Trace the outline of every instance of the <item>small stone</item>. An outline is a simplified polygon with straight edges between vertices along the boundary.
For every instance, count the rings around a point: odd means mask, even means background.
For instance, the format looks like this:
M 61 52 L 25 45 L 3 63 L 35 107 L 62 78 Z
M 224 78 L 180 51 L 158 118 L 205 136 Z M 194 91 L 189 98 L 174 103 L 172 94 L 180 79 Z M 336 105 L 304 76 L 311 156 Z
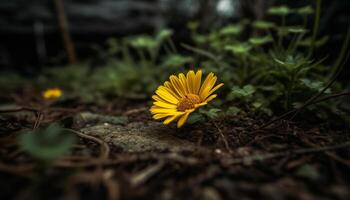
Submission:
M 176 128 L 167 126 L 159 122 L 150 122 L 146 123 L 140 122 L 133 122 L 126 125 L 116 125 L 110 124 L 107 126 L 104 124 L 99 124 L 83 128 L 80 130 L 86 134 L 96 136 L 102 139 L 106 142 L 111 143 L 127 152 L 159 151 L 167 150 L 174 151 L 193 151 L 197 148 L 195 144 L 187 140 L 178 138 L 176 135 Z
M 222 153 L 222 150 L 220 149 L 215 149 L 215 153 L 220 154 Z

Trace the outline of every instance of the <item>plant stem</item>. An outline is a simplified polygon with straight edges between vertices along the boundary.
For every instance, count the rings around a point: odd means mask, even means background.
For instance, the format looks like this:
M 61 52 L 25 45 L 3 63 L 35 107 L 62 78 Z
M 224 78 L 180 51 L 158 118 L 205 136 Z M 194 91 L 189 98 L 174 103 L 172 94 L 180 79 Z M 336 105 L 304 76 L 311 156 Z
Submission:
M 142 66 L 145 67 L 146 67 L 147 63 L 147 61 L 144 53 L 142 49 L 137 48 L 137 52 L 141 60 Z
M 321 9 L 321 5 L 322 1 L 321 0 L 317 0 L 316 5 L 315 21 L 314 24 L 313 29 L 313 33 L 311 41 L 311 46 L 309 52 L 309 56 L 311 56 L 313 54 L 314 50 L 317 37 L 317 34 L 319 30 L 320 21 Z
M 349 46 L 350 40 L 350 27 L 349 25 L 347 32 L 345 40 L 342 46 L 341 50 L 337 59 L 333 68 L 332 69 L 331 73 L 330 74 L 332 78 L 338 70 L 339 72 L 339 66 L 341 66 L 341 62 L 342 62 L 346 54 L 346 51 Z
M 283 38 L 283 34 L 285 33 L 281 32 L 281 34 L 278 34 L 279 36 L 278 44 L 280 48 L 282 48 Z M 286 25 L 286 15 L 283 15 L 282 18 L 282 26 L 280 26 L 284 29 Z
M 173 52 L 173 53 L 177 53 L 177 49 L 171 37 L 167 38 L 167 40 L 170 45 L 171 49 Z
M 73 64 L 77 62 L 77 59 L 74 44 L 71 38 L 71 36 L 69 32 L 69 28 L 67 19 L 66 14 L 64 8 L 63 0 L 55 0 L 55 5 L 58 17 L 59 22 L 59 26 L 61 30 L 62 37 L 66 51 L 68 58 L 70 64 Z
M 125 40 L 123 40 L 122 43 L 122 49 L 123 61 L 129 64 L 129 66 L 132 66 L 133 65 L 133 61 L 132 61 L 130 53 L 128 47 L 127 41 Z

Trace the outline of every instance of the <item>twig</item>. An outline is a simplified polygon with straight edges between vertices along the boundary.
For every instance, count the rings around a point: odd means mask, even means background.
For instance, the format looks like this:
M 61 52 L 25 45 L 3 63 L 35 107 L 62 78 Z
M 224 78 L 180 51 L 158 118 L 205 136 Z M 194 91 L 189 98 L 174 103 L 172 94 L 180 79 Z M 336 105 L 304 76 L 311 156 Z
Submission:
M 341 158 L 337 155 L 332 152 L 329 151 L 325 151 L 324 153 L 331 158 L 345 165 L 350 166 L 350 161 L 349 161 L 345 159 Z M 320 148 L 320 146 L 317 146 L 319 145 L 313 143 L 308 140 L 303 140 L 303 142 L 313 148 Z
M 287 112 L 272 120 L 266 123 L 259 127 L 258 128 L 258 129 L 254 131 L 256 131 L 267 127 L 275 122 L 280 120 L 286 117 L 296 111 L 296 109 L 294 109 L 292 110 Z
M 217 122 L 212 121 L 212 122 L 217 129 L 219 133 L 219 134 L 221 137 L 224 143 L 226 149 L 230 152 L 231 152 L 231 148 L 229 146 L 228 142 L 225 137 L 223 133 L 222 132 L 222 131 L 218 126 L 216 123 Z
M 306 107 L 315 104 L 331 99 L 343 96 L 350 96 L 350 92 L 342 92 L 344 93 L 339 93 L 327 96 L 312 102 L 311 102 L 307 104 L 303 104 L 306 105 L 303 107 Z M 293 113 L 298 111 L 301 108 L 297 108 L 283 114 L 276 118 L 264 124 L 257 129 L 258 130 L 262 129 L 263 128 L 267 127 L 275 122 L 280 120 L 288 116 Z
M 17 165 L 8 165 L 0 162 L 0 171 L 3 172 L 26 178 L 31 178 L 33 174 L 29 173 L 33 170 L 34 166 L 30 164 L 26 165 L 21 164 L 21 166 Z
M 223 66 L 227 66 L 229 67 L 226 63 L 221 61 L 221 58 L 209 52 L 199 48 L 193 47 L 189 45 L 182 43 L 181 46 L 188 50 L 192 51 L 196 53 L 207 57 L 213 60 L 213 61 L 219 65 Z
M 91 140 L 99 144 L 100 144 L 101 148 L 99 160 L 104 160 L 108 159 L 110 151 L 110 149 L 107 143 L 100 139 L 96 137 L 91 136 L 83 133 L 82 132 L 71 129 L 66 128 L 66 130 L 70 131 L 85 139 Z
M 0 109 L 0 114 L 3 113 L 9 113 L 25 111 L 33 112 L 35 114 L 36 118 L 35 123 L 34 121 L 33 129 L 34 129 L 38 128 L 41 122 L 43 114 L 41 110 L 40 109 L 25 107 L 18 107 L 20 108 L 6 109 Z
M 335 98 L 343 96 L 350 96 L 350 92 L 346 92 L 342 93 L 339 93 L 327 96 L 320 99 L 314 102 L 315 103 L 323 102 L 324 101 Z
M 121 155 L 114 159 L 107 159 L 100 161 L 102 160 L 96 159 L 90 159 L 84 162 L 85 161 L 79 162 L 72 162 L 65 160 L 57 162 L 55 166 L 59 167 L 70 168 L 75 168 L 92 167 L 97 165 L 110 166 L 118 165 L 127 163 L 131 163 L 136 162 L 142 160 L 148 160 L 161 161 L 165 163 L 174 162 L 180 163 L 188 165 L 195 165 L 201 162 L 197 159 L 189 157 L 186 157 L 174 152 L 172 153 L 168 153 L 164 155 L 162 154 L 156 154 L 140 156 L 141 155 L 125 155 L 128 157 L 124 157 Z
M 26 107 L 19 107 L 21 108 L 7 109 L 0 109 L 0 113 L 6 113 L 17 112 L 26 111 L 35 112 L 33 113 L 39 112 L 39 109 Z
M 346 48 L 349 44 L 350 38 L 350 25 L 348 28 L 346 41 L 345 42 L 342 48 L 341 53 L 342 54 L 338 60 L 336 62 L 335 67 L 334 65 L 335 70 L 335 74 L 332 73 L 333 77 L 331 77 L 331 78 L 325 87 L 318 93 L 307 100 L 302 106 L 297 109 L 291 118 L 292 119 L 304 108 L 311 104 L 324 94 L 326 90 L 332 86 L 335 82 L 341 71 L 343 70 L 344 66 L 349 58 L 350 54 L 350 50 L 347 54 L 345 54 Z M 344 61 L 342 58 L 345 56 Z M 320 4 L 320 0 L 318 2 L 318 4 Z M 343 61 L 343 63 L 340 62 Z
M 228 165 L 234 164 L 251 163 L 255 161 L 262 161 L 275 158 L 280 157 L 286 156 L 294 154 L 295 155 L 305 154 L 321 152 L 325 151 L 338 150 L 336 149 L 349 148 L 350 146 L 350 142 L 348 142 L 341 144 L 337 145 L 329 146 L 314 148 L 306 148 L 288 151 L 282 152 L 273 153 L 261 154 L 254 155 L 241 158 L 232 159 L 227 161 L 225 159 L 226 164 L 230 164 Z
M 211 59 L 216 61 L 217 63 L 218 61 L 218 60 L 217 56 L 216 56 L 209 52 L 199 48 L 193 47 L 189 45 L 182 43 L 181 42 L 181 46 L 188 50 L 192 51 L 199 54 L 203 55 Z
M 130 115 L 140 113 L 148 110 L 147 109 L 146 107 L 142 107 L 140 108 L 132 109 L 125 112 L 124 115 Z
M 133 186 L 138 186 L 146 182 L 146 181 L 160 170 L 163 168 L 164 164 L 163 162 L 160 162 L 143 170 L 132 177 L 131 177 L 130 181 Z
M 33 130 L 38 128 L 40 125 L 43 118 L 42 116 L 44 116 L 43 113 L 39 112 L 36 113 L 37 117 L 33 126 Z

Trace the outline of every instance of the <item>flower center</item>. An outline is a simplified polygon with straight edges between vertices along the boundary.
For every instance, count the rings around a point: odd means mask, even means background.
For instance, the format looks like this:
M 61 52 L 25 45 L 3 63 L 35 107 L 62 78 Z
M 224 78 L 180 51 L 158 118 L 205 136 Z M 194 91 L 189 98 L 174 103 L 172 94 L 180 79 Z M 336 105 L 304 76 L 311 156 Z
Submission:
M 184 111 L 188 109 L 191 109 L 195 107 L 195 103 L 196 104 L 200 103 L 200 97 L 198 95 L 192 94 L 186 94 L 180 101 L 177 105 L 177 110 L 180 111 Z

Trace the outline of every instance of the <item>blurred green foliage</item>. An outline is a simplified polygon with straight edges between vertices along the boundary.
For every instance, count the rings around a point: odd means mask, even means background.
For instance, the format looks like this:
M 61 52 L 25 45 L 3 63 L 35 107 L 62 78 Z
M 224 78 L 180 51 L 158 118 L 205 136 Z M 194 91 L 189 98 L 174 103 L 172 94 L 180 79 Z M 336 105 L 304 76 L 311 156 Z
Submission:
M 25 131 L 18 137 L 18 142 L 22 149 L 34 158 L 44 163 L 49 163 L 54 160 L 62 156 L 68 152 L 72 147 L 76 140 L 75 135 L 55 124 L 50 124 L 47 128 L 30 131 Z
M 0 75 L 0 90 L 2 94 L 10 93 L 11 92 L 15 91 L 25 85 L 31 82 L 18 75 L 18 74 L 13 73 L 3 73 L 1 74 Z
M 260 116 L 267 116 L 277 115 L 297 107 L 310 98 L 323 90 L 330 78 L 331 69 L 338 66 L 327 66 L 322 62 L 326 59 L 313 54 L 316 48 L 326 44 L 327 36 L 317 40 L 315 30 L 308 30 L 308 16 L 314 13 L 313 7 L 307 6 L 294 9 L 283 5 L 270 8 L 267 13 L 281 19 L 279 24 L 271 21 L 253 21 L 245 20 L 220 28 L 216 28 L 208 33 L 202 33 L 198 30 L 195 21 L 188 24 L 195 46 L 183 45 L 188 49 L 195 52 L 195 61 L 207 71 L 214 71 L 230 90 L 226 91 L 225 101 L 221 101 L 229 107 L 225 112 L 229 115 L 236 115 L 240 113 L 251 113 Z M 313 111 L 315 117 L 326 119 L 331 115 L 339 113 L 340 101 L 335 100 L 330 103 L 322 103 L 307 108 Z M 341 91 L 341 85 L 337 83 L 326 90 L 326 94 Z M 288 16 L 298 16 L 301 20 L 299 24 L 289 24 Z M 326 114 L 321 117 L 319 114 L 326 110 Z M 318 113 L 317 109 L 323 110 Z
M 220 81 L 225 83 L 225 87 L 219 91 L 220 95 L 211 105 L 201 109 L 200 116 L 193 115 L 189 121 L 200 121 L 204 118 L 214 118 L 222 114 L 230 115 L 245 114 L 251 114 L 255 116 L 266 117 L 277 115 L 300 106 L 312 96 L 323 90 L 337 66 L 328 66 L 323 63 L 325 59 L 315 54 L 316 49 L 326 44 L 328 36 L 317 38 L 317 28 L 319 8 L 315 10 L 310 6 L 293 8 L 284 5 L 268 9 L 267 14 L 273 17 L 274 21 L 263 20 L 253 21 L 246 19 L 220 27 L 214 27 L 208 32 L 200 32 L 198 22 L 189 22 L 188 25 L 193 45 L 181 44 L 186 49 L 191 51 L 185 55 L 178 52 L 179 44 L 175 45 L 172 39 L 173 31 L 165 28 L 154 35 L 140 35 L 109 39 L 106 44 L 107 48 L 96 53 L 103 55 L 104 66 L 90 67 L 88 63 L 73 66 L 49 68 L 38 79 L 36 83 L 38 88 L 47 87 L 61 87 L 65 92 L 65 98 L 79 98 L 83 102 L 88 103 L 103 104 L 109 101 L 108 97 L 123 98 L 149 99 L 156 87 L 164 82 L 172 74 L 185 70 L 187 66 L 196 66 L 203 69 L 204 73 L 212 71 L 217 75 Z M 341 101 L 333 99 L 332 103 L 320 103 L 307 108 L 314 116 L 325 119 L 341 112 Z M 341 91 L 341 84 L 337 83 L 326 90 L 326 94 L 335 93 Z M 313 30 L 307 29 L 312 22 L 308 21 L 311 14 L 316 14 Z M 290 24 L 290 15 L 300 20 L 295 24 Z M 216 107 L 224 107 L 228 109 L 218 111 Z M 17 83 L 15 76 L 13 86 Z
M 160 83 L 168 78 L 169 73 L 174 73 L 182 71 L 184 65 L 193 62 L 192 57 L 182 55 L 178 54 L 171 38 L 173 33 L 170 29 L 165 29 L 153 36 L 145 35 L 132 36 L 123 38 L 112 38 L 107 41 L 107 51 L 98 52 L 104 55 L 105 66 L 93 68 L 87 64 L 83 64 L 61 68 L 55 68 L 47 69 L 43 75 L 39 78 L 38 87 L 43 85 L 48 86 L 56 86 L 64 88 L 76 96 L 80 97 L 83 102 L 105 103 L 104 96 L 112 96 L 126 98 L 141 98 L 145 99 L 149 97 Z

